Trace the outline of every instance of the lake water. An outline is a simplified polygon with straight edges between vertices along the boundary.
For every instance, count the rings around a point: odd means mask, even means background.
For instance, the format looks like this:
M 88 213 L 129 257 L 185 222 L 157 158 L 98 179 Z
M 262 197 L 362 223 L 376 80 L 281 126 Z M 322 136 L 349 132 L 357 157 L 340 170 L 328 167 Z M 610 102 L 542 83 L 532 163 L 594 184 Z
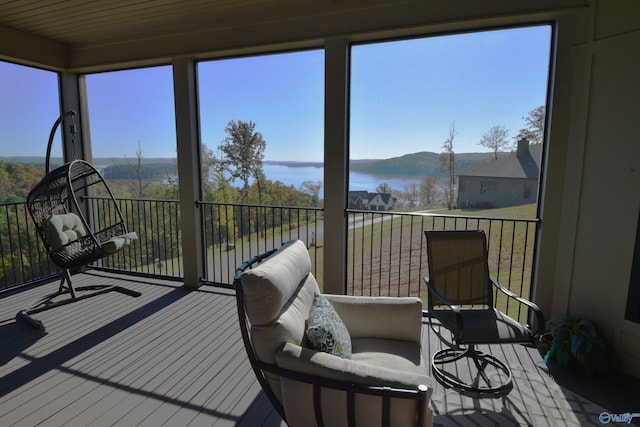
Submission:
M 324 168 L 304 166 L 305 167 L 292 167 L 281 165 L 264 164 L 263 169 L 267 178 L 273 181 L 280 181 L 287 185 L 292 185 L 298 188 L 305 181 L 322 182 L 324 186 Z M 393 190 L 404 191 L 407 186 L 412 183 L 419 183 L 420 179 L 389 178 L 374 176 L 366 174 L 351 172 L 349 176 L 349 189 L 352 191 L 362 191 L 375 192 L 377 187 L 383 183 L 387 183 Z M 319 197 L 323 198 L 324 190 L 323 186 Z
M 292 185 L 298 189 L 304 181 L 310 181 L 314 183 L 320 181 L 323 186 L 320 191 L 319 197 L 324 199 L 324 168 L 307 166 L 293 167 L 283 165 L 263 164 L 263 169 L 267 178 L 272 181 L 280 181 L 286 185 Z M 362 191 L 375 192 L 377 187 L 381 184 L 385 183 L 389 185 L 392 190 L 403 191 L 412 183 L 419 184 L 420 178 L 406 179 L 408 178 L 391 178 L 375 176 L 356 172 L 351 172 L 349 176 L 349 189 L 352 191 Z M 237 187 L 241 187 L 243 182 L 236 180 L 231 183 Z M 98 165 L 98 169 L 105 167 L 105 165 Z

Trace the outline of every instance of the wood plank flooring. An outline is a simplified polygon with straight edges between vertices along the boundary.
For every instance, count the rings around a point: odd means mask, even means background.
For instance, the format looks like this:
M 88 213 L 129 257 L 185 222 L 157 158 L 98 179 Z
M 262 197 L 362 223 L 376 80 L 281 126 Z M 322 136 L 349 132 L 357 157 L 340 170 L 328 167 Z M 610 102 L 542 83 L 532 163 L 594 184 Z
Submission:
M 73 276 L 76 286 L 95 284 L 116 284 L 141 292 L 142 296 L 137 298 L 114 292 L 33 315 L 44 323 L 46 331 L 39 331 L 14 318 L 19 309 L 58 287 L 57 282 L 2 296 L 0 305 L 0 426 L 228 426 L 280 426 L 284 424 L 261 391 L 247 360 L 238 328 L 233 291 L 210 287 L 189 291 L 176 282 L 91 271 Z M 493 346 L 489 349 L 498 357 L 508 361 L 513 370 L 515 387 L 508 399 L 474 400 L 438 386 L 433 395 L 434 425 L 580 425 L 597 423 L 597 417 L 604 409 L 560 386 L 550 377 L 536 349 L 522 346 Z M 425 349 L 432 353 L 441 345 L 426 323 L 423 332 Z

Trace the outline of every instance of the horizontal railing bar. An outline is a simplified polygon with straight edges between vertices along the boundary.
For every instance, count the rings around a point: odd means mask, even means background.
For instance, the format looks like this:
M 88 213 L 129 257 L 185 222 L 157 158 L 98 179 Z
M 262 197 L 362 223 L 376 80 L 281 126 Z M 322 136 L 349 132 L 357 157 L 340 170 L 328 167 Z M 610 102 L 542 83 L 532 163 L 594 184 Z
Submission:
M 115 197 L 114 199 L 119 202 L 161 202 L 174 203 L 178 204 L 180 200 L 174 199 L 164 199 L 142 198 L 121 198 Z M 111 200 L 111 197 L 101 196 L 88 196 L 84 195 L 79 197 L 80 199 L 103 200 Z
M 389 215 L 406 216 L 446 218 L 450 218 L 472 220 L 491 220 L 510 221 L 532 223 L 538 223 L 542 221 L 538 218 L 521 218 L 499 217 L 477 216 L 471 216 L 425 212 L 414 212 L 392 211 L 377 211 L 367 210 L 347 209 L 346 213 L 374 214 Z
M 278 205 L 250 204 L 241 203 L 221 202 L 214 202 L 200 201 L 196 201 L 196 205 L 205 205 L 224 206 L 245 207 L 266 208 L 273 209 L 296 210 L 321 211 L 325 209 L 317 207 L 295 206 Z

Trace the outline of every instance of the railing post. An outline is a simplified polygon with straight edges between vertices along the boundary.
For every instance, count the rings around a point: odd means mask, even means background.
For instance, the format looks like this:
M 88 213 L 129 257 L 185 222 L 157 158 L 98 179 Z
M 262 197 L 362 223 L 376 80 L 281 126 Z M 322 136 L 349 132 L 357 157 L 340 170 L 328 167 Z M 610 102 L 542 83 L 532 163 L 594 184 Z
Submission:
M 325 198 L 324 203 L 324 232 L 323 291 L 327 293 L 346 294 L 346 272 L 347 254 L 346 245 L 348 229 L 346 213 L 348 188 L 348 101 L 349 87 L 348 83 L 349 69 L 349 43 L 343 39 L 335 39 L 326 41 L 325 48 L 325 124 L 324 169 Z
M 189 59 L 178 59 L 173 62 L 173 71 L 176 124 L 180 209 L 184 275 L 184 285 L 188 287 L 199 287 L 204 273 L 203 230 L 200 209 L 198 202 L 201 198 L 200 165 L 196 79 L 194 61 Z

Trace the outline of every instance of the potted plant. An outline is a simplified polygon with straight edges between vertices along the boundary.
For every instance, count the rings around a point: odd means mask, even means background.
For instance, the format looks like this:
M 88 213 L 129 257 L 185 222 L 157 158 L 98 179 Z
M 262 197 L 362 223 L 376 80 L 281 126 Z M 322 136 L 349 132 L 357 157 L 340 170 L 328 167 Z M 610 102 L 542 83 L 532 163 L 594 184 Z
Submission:
M 547 321 L 548 331 L 541 335 L 541 341 L 547 341 L 548 349 L 544 359 L 546 364 L 553 356 L 561 366 L 568 366 L 573 360 L 583 367 L 589 375 L 604 375 L 609 372 L 615 359 L 613 352 L 604 338 L 602 331 L 590 321 L 569 316 L 563 316 Z

